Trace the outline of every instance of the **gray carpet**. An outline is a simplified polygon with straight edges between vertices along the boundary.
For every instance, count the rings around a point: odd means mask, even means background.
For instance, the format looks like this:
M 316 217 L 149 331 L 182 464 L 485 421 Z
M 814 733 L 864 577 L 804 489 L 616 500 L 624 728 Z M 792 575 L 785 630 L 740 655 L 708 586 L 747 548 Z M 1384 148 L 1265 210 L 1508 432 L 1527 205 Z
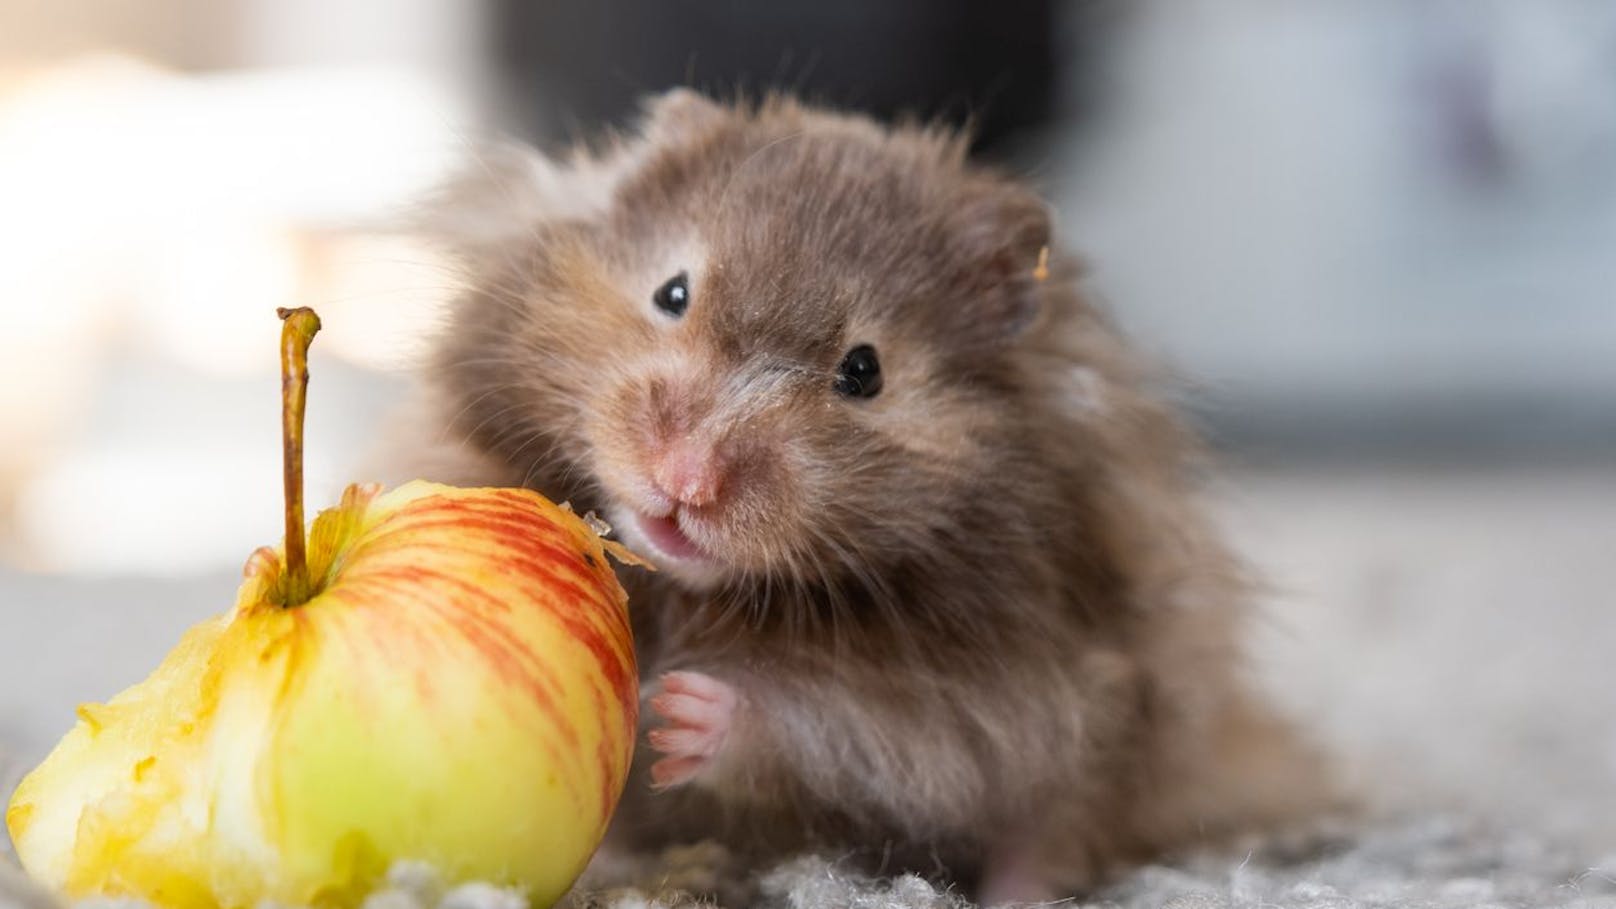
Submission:
M 1144 869 L 1072 906 L 1191 909 L 1380 909 L 1458 909 L 1470 907 L 1616 907 L 1616 851 L 1598 858 L 1516 832 L 1502 832 L 1447 817 L 1409 822 L 1330 827 L 1245 845 L 1244 851 L 1203 853 Z M 692 909 L 713 904 L 689 895 L 691 890 L 743 891 L 749 894 L 721 900 L 729 908 L 744 904 L 780 909 L 967 909 L 969 901 L 912 876 L 875 880 L 847 874 L 822 858 L 806 857 L 757 874 L 737 876 L 717 849 L 680 849 L 646 869 L 641 887 L 592 892 L 575 897 L 571 909 Z M 371 896 L 364 909 L 523 909 L 519 896 L 485 885 L 467 885 L 447 890 L 420 867 L 394 868 L 388 886 Z M 0 874 L 0 906 L 11 909 L 55 909 L 49 899 Z M 80 908 L 132 909 L 140 904 L 114 901 L 86 901 Z
M 1554 846 L 1542 839 L 1449 818 L 1427 818 L 1423 820 L 1350 825 L 1323 823 L 1310 830 L 1251 842 L 1234 849 L 1184 856 L 1170 863 L 1143 868 L 1073 906 L 1196 909 L 1247 907 L 1257 909 L 1330 909 L 1502 907 L 1593 906 L 1616 907 L 1616 851 L 1592 860 L 1575 849 Z M 957 894 L 940 891 L 916 876 L 874 881 L 843 873 L 823 859 L 805 858 L 762 873 L 753 904 L 784 909 L 963 909 L 971 905 Z M 675 883 L 705 887 L 724 876 L 721 854 L 692 850 L 692 854 L 664 863 Z M 653 889 L 600 894 L 584 901 L 590 909 L 639 909 L 643 907 L 694 907 L 697 903 Z

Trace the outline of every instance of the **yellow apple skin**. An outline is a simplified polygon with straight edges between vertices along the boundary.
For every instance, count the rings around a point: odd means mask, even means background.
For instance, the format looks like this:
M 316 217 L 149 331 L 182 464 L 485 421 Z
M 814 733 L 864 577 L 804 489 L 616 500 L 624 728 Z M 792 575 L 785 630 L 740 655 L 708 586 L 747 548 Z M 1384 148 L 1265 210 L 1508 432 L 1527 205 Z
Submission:
M 570 512 L 526 490 L 454 488 L 416 481 L 379 496 L 374 488 L 350 487 L 340 504 L 315 520 L 308 551 L 315 596 L 288 609 L 280 551 L 262 548 L 249 560 L 234 610 L 191 629 L 151 676 L 102 705 L 84 705 L 77 725 L 18 789 L 5 817 L 19 856 L 33 877 L 71 896 L 132 896 L 177 909 L 252 906 L 265 899 L 292 905 L 355 906 L 394 860 L 426 860 L 450 881 L 485 880 L 521 888 L 537 906 L 549 905 L 569 887 L 600 841 L 629 771 L 637 719 L 637 675 L 624 593 L 618 584 L 596 532 Z

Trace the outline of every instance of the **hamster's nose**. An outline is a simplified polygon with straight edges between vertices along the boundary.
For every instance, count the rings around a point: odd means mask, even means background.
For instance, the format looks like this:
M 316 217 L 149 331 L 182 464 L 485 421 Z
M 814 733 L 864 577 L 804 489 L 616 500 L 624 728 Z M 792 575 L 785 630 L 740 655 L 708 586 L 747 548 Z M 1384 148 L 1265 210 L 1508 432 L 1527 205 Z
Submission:
M 685 439 L 673 441 L 661 454 L 654 465 L 651 477 L 662 492 L 680 504 L 699 506 L 710 505 L 717 501 L 725 480 L 726 468 L 720 455 L 713 447 Z

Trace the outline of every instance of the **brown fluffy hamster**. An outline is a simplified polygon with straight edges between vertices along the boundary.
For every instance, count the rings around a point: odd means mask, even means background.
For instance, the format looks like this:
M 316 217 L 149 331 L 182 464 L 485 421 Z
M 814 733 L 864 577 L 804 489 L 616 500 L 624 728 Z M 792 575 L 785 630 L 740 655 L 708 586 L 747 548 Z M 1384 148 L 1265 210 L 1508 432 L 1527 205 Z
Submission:
M 454 482 L 525 484 L 606 517 L 622 540 L 661 566 L 656 574 L 625 568 L 648 695 L 642 765 L 615 823 L 615 842 L 647 846 L 711 837 L 756 857 L 809 847 L 946 876 L 991 902 L 1071 895 L 1123 864 L 1202 837 L 1286 816 L 1313 787 L 1307 752 L 1242 686 L 1238 639 L 1248 596 L 1240 569 L 1193 502 L 1190 438 L 1149 388 L 1149 376 L 1080 293 L 1072 260 L 1054 253 L 1047 204 L 1019 184 L 968 164 L 964 140 L 940 129 L 879 124 L 778 99 L 728 107 L 680 90 L 652 102 L 639 132 L 560 163 L 515 153 L 492 157 L 447 194 L 434 223 L 457 257 L 465 285 L 436 346 L 422 437 L 449 440 L 436 453 L 414 448 L 416 472 Z

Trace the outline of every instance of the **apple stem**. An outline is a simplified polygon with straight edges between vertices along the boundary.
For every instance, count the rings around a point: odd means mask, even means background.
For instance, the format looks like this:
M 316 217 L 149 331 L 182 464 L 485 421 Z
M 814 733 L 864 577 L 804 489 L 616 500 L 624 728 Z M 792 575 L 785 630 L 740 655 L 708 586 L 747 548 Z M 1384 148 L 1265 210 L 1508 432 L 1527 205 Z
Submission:
M 277 314 L 283 322 L 281 341 L 283 468 L 284 486 L 286 591 L 285 606 L 294 607 L 306 602 L 311 596 L 307 562 L 303 502 L 303 440 L 308 378 L 307 355 L 314 336 L 321 328 L 320 320 L 312 309 L 300 307 L 294 309 L 278 308 Z

